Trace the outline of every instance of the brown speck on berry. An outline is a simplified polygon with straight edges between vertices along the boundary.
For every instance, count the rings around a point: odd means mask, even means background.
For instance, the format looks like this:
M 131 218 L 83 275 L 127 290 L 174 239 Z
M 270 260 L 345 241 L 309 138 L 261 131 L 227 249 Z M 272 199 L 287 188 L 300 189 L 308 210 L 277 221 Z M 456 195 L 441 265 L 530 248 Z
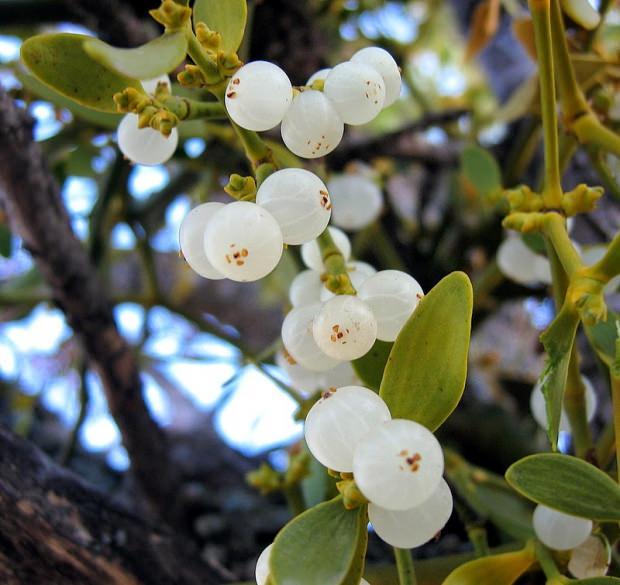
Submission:
M 231 99 L 235 98 L 237 94 L 236 93 L 235 91 L 231 91 L 227 93 L 226 96 L 227 97 Z
M 235 78 L 232 80 L 232 84 L 234 85 L 238 85 L 240 84 L 240 80 L 239 78 Z

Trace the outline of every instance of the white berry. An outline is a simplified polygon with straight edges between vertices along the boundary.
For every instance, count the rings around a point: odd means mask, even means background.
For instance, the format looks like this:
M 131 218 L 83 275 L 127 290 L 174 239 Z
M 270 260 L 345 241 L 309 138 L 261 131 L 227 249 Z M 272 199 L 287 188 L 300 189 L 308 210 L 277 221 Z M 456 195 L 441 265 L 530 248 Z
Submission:
M 533 516 L 533 526 L 537 537 L 540 541 L 551 549 L 560 551 L 575 548 L 584 542 L 590 534 L 592 529 L 592 522 L 586 519 L 580 518 L 557 511 L 542 505 L 538 505 L 535 510 Z
M 254 61 L 243 66 L 231 78 L 226 90 L 225 106 L 232 120 L 243 128 L 255 131 L 265 131 L 277 126 L 282 120 L 291 104 L 293 94 L 291 82 L 285 72 L 273 63 L 262 61 Z
M 385 82 L 386 90 L 386 94 L 384 108 L 390 106 L 399 98 L 401 89 L 401 76 L 399 67 L 389 52 L 379 47 L 367 47 L 356 52 L 351 58 L 352 62 L 365 64 L 375 69 L 381 76 Z
M 316 81 L 322 81 L 324 82 L 332 68 L 324 68 L 314 73 L 306 82 L 306 86 L 311 86 Z
M 551 281 L 551 275 L 549 263 L 547 259 L 533 252 L 522 240 L 520 236 L 509 236 L 500 245 L 497 251 L 497 261 L 500 271 L 508 278 L 520 284 L 530 286 L 542 283 L 548 285 Z
M 353 468 L 353 452 L 360 439 L 370 430 L 391 418 L 389 410 L 384 401 L 373 391 L 360 386 L 349 386 L 328 391 L 309 411 L 304 426 L 305 439 L 309 449 L 315 458 L 326 467 L 341 472 L 350 472 Z
M 334 368 L 341 360 L 330 357 L 321 350 L 314 339 L 313 332 L 313 322 L 321 307 L 320 303 L 296 307 L 288 313 L 284 320 L 282 327 L 282 338 L 284 346 L 292 358 L 307 369 L 314 371 L 325 371 Z
M 377 71 L 368 65 L 349 61 L 338 65 L 329 72 L 324 85 L 324 93 L 330 100 L 344 122 L 353 125 L 365 124 L 375 118 L 384 106 L 386 89 L 384 81 Z
M 275 172 L 264 180 L 257 192 L 256 203 L 269 211 L 279 224 L 282 231 L 284 244 L 301 244 L 311 241 L 320 235 L 326 228 L 331 215 L 331 201 L 326 187 L 319 177 L 309 171 L 302 169 L 289 168 Z
M 535 384 L 530 397 L 530 407 L 532 415 L 541 428 L 547 429 L 548 423 L 545 400 L 542 390 L 542 386 L 540 381 Z M 588 422 L 592 420 L 596 412 L 598 400 L 592 384 L 588 378 L 582 376 L 582 381 L 584 385 L 585 389 L 586 417 Z M 570 423 L 564 408 L 562 410 L 559 430 L 566 432 L 571 432 Z
M 374 504 L 390 510 L 407 510 L 424 502 L 434 493 L 442 477 L 444 466 L 443 453 L 438 441 L 430 431 L 420 424 L 409 420 L 396 419 L 384 423 L 368 433 L 358 444 L 354 451 L 353 470 L 356 483 L 364 495 Z
M 362 175 L 349 173 L 333 177 L 328 181 L 327 186 L 332 199 L 332 223 L 345 230 L 356 231 L 369 225 L 378 218 L 383 208 L 383 196 L 379 187 L 370 179 Z
M 324 270 L 323 262 L 320 249 L 316 240 L 303 244 L 301 248 L 301 254 L 304 264 L 310 269 L 321 272 Z M 346 261 L 348 260 L 351 254 L 351 244 L 348 237 L 342 230 L 333 227 L 329 227 L 329 232 L 336 246 Z
M 326 302 L 314 319 L 313 328 L 313 336 L 318 346 L 324 353 L 333 358 L 343 360 L 352 360 L 362 357 L 371 349 L 376 339 L 377 324 L 374 316 L 368 305 L 356 296 L 348 295 L 338 295 Z
M 207 257 L 214 267 L 228 278 L 239 282 L 254 281 L 266 276 L 277 266 L 283 251 L 282 233 L 278 224 L 271 214 L 260 206 L 249 202 L 237 201 L 227 205 L 212 217 L 205 233 L 205 248 Z
M 370 502 L 368 508 L 369 520 L 378 536 L 387 543 L 394 547 L 407 549 L 420 546 L 431 540 L 444 527 L 451 515 L 453 507 L 453 499 L 449 486 L 442 477 L 437 487 L 430 497 L 420 504 L 407 510 L 388 510 Z
M 295 97 L 291 106 L 282 121 L 281 134 L 284 143 L 291 152 L 303 158 L 312 159 L 324 156 L 333 151 L 338 145 L 342 139 L 344 131 L 344 122 L 329 99 L 322 92 L 314 90 L 306 90 Z
M 178 144 L 178 129 L 173 128 L 170 135 L 166 137 L 158 131 L 148 127 L 142 129 L 138 128 L 138 115 L 130 113 L 125 115 L 118 126 L 117 135 L 118 146 L 125 157 L 134 163 L 151 166 L 165 163 L 173 156 Z
M 256 565 L 255 574 L 257 585 L 266 585 L 269 574 L 269 563 L 271 551 L 273 544 L 271 544 L 264 549 L 258 558 Z
M 319 302 L 321 299 L 322 291 L 326 290 L 320 276 L 319 272 L 309 269 L 301 272 L 294 278 L 289 289 L 289 299 L 293 307 L 296 307 Z
M 204 237 L 207 226 L 213 215 L 226 206 L 222 203 L 216 202 L 209 202 L 197 206 L 186 215 L 181 224 L 179 238 L 181 251 L 185 259 L 191 268 L 200 275 L 206 278 L 216 280 L 225 278 L 224 275 L 214 268 L 212 264 L 207 258 L 204 245 Z
M 369 277 L 374 275 L 377 272 L 375 268 L 365 262 L 355 261 L 347 264 L 347 271 L 353 287 L 357 292 L 361 286 Z M 336 295 L 324 286 L 323 286 L 320 292 L 320 301 L 326 301 L 332 298 Z
M 358 290 L 358 296 L 369 305 L 377 321 L 377 338 L 383 341 L 394 341 L 402 328 L 416 308 L 424 294 L 421 287 L 416 280 L 405 272 L 394 270 L 384 270 L 367 279 Z
M 570 572 L 576 579 L 585 579 L 605 576 L 607 574 L 611 560 L 611 547 L 604 541 L 604 537 L 591 535 L 582 544 L 572 550 L 568 566 Z

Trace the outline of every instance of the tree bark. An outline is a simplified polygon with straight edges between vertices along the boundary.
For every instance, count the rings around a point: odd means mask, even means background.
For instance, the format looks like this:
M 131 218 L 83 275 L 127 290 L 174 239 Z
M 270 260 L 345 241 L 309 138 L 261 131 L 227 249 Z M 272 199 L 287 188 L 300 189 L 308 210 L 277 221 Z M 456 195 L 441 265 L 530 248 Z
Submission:
M 0 582 L 4 585 L 212 585 L 226 581 L 215 570 L 202 563 L 193 544 L 165 528 L 153 525 L 129 511 L 51 460 L 34 446 L 0 426 Z
M 117 421 L 132 463 L 132 470 L 145 494 L 165 518 L 175 482 L 166 436 L 150 416 L 142 396 L 142 386 L 135 358 L 131 350 L 116 328 L 109 299 L 86 252 L 73 233 L 68 216 L 61 199 L 58 187 L 47 167 L 40 147 L 32 138 L 32 120 L 23 110 L 19 109 L 0 87 L 0 198 L 4 203 L 12 226 L 34 258 L 40 271 L 51 289 L 54 301 L 64 311 L 68 322 L 85 346 L 91 367 L 99 373 L 112 416 Z

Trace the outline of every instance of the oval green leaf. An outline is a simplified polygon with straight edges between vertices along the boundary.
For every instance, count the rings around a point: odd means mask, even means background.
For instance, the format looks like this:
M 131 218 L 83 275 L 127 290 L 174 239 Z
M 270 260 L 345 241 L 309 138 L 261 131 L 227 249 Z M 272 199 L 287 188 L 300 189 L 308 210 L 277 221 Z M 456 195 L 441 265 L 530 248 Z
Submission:
M 105 67 L 117 73 L 131 78 L 147 80 L 168 73 L 177 67 L 185 58 L 187 50 L 187 41 L 184 32 L 174 32 L 165 34 L 141 46 L 129 49 L 113 47 L 98 39 L 93 38 L 85 41 L 84 48 L 90 57 Z
M 528 456 L 514 463 L 506 472 L 506 479 L 513 488 L 535 502 L 571 515 L 598 521 L 620 521 L 620 487 L 606 474 L 583 460 L 567 455 L 545 453 Z
M 220 33 L 222 38 L 222 50 L 229 52 L 235 52 L 239 47 L 243 39 L 247 18 L 247 5 L 246 0 L 196 0 L 193 9 L 193 17 L 194 25 L 200 22 L 204 23 L 212 30 Z
M 362 357 L 352 362 L 352 366 L 359 379 L 365 386 L 374 390 L 379 391 L 385 367 L 394 343 L 377 340 L 369 352 Z
M 461 154 L 460 164 L 461 170 L 461 178 L 465 183 L 465 187 L 473 191 L 476 196 L 483 198 L 492 198 L 500 193 L 502 186 L 502 181 L 501 172 L 498 163 L 490 152 L 476 145 L 469 145 L 464 148 Z
M 527 547 L 520 551 L 484 557 L 465 563 L 452 572 L 442 585 L 511 585 L 537 561 L 532 547 Z
M 114 94 L 130 87 L 143 91 L 141 84 L 136 80 L 111 71 L 90 57 L 84 49 L 84 42 L 92 38 L 87 36 L 65 33 L 34 36 L 28 39 L 23 44 L 21 50 L 21 58 L 36 78 L 62 95 L 86 107 L 105 112 L 117 112 L 113 99 Z
M 346 510 L 343 505 L 341 495 L 329 501 L 322 503 L 306 511 L 289 522 L 280 532 L 274 541 L 270 559 L 270 577 L 273 585 L 358 585 L 363 573 L 363 561 L 365 554 L 367 539 L 367 511 L 365 506 L 352 510 Z
M 468 277 L 463 272 L 453 272 L 440 281 L 422 300 L 399 334 L 390 353 L 380 388 L 380 394 L 389 407 L 393 418 L 405 418 L 421 423 L 432 431 L 436 430 L 456 407 L 462 395 L 466 379 L 473 299 L 472 288 Z

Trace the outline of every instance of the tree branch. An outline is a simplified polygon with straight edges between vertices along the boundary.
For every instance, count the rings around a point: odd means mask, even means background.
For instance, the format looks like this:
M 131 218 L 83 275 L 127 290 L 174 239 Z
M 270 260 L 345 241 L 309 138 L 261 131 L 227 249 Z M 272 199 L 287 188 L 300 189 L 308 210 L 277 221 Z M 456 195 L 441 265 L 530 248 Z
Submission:
M 6 585 L 139 585 L 213 585 L 226 581 L 215 570 L 202 563 L 195 547 L 167 529 L 148 523 L 65 469 L 55 464 L 35 447 L 0 426 L 0 582 Z
M 54 301 L 64 312 L 70 325 L 83 342 L 91 365 L 99 374 L 111 412 L 118 424 L 132 462 L 132 470 L 144 492 L 162 515 L 166 516 L 175 481 L 165 435 L 152 419 L 143 400 L 141 381 L 133 353 L 116 328 L 109 300 L 83 247 L 73 234 L 67 213 L 62 203 L 58 187 L 45 164 L 42 151 L 32 138 L 32 119 L 19 109 L 0 87 L 0 199 L 4 202 L 15 233 L 19 234 L 52 291 Z

